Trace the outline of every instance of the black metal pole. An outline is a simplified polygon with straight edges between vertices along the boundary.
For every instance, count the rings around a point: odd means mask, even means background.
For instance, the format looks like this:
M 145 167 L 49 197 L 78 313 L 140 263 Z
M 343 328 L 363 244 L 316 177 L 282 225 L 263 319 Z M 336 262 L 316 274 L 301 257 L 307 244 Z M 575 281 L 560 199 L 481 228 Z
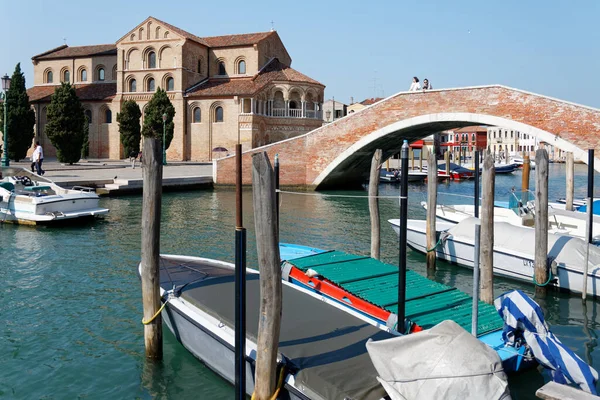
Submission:
M 280 167 L 279 158 L 278 154 L 276 154 L 274 160 L 274 165 L 275 183 L 276 195 L 275 193 L 276 205 L 277 229 L 279 233 L 279 213 L 280 195 L 279 191 L 280 187 Z
M 474 217 L 479 219 L 479 203 L 480 191 L 479 182 L 480 178 L 479 159 L 479 151 L 475 149 L 474 160 L 474 183 L 475 181 L 474 190 Z
M 587 196 L 591 199 L 589 207 L 593 207 L 593 201 L 594 195 L 593 191 L 594 185 L 594 149 L 588 149 L 588 185 Z M 589 218 L 588 222 L 589 226 L 588 237 L 588 243 L 592 244 L 593 232 L 593 209 L 592 212 L 588 212 L 588 216 Z
M 246 400 L 246 376 L 245 353 L 246 323 L 246 230 L 243 226 L 242 209 L 242 149 L 241 144 L 236 144 L 236 221 L 235 244 L 235 396 L 236 400 Z
M 406 286 L 406 273 L 407 235 L 407 222 L 408 200 L 408 158 L 409 150 L 408 141 L 405 139 L 401 149 L 401 172 L 400 205 L 400 220 L 399 243 L 399 266 L 398 289 L 398 325 L 397 330 L 401 333 L 405 333 L 405 308 Z

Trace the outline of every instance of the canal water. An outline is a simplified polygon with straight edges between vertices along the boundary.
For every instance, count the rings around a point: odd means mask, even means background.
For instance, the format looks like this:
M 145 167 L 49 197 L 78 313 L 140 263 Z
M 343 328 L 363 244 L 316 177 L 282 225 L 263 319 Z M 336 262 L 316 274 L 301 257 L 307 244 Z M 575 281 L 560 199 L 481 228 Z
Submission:
M 145 362 L 144 356 L 140 281 L 135 273 L 140 254 L 141 195 L 101 200 L 102 205 L 112 210 L 105 220 L 82 226 L 44 227 L 0 226 L 0 322 L 0 399 L 229 399 L 233 397 L 233 388 L 187 352 L 166 328 L 164 338 L 164 361 L 160 363 Z M 227 190 L 164 193 L 163 202 L 161 249 L 162 253 L 181 254 L 217 258 L 234 262 L 235 192 Z M 326 197 L 318 193 L 282 194 L 281 211 L 281 241 L 369 255 L 370 226 L 367 199 Z M 584 306 L 578 296 L 553 292 L 543 304 L 549 324 L 557 337 L 600 371 L 600 354 L 596 346 L 599 327 L 597 322 L 598 302 L 590 299 Z M 398 198 L 380 200 L 382 219 L 382 259 L 397 265 L 398 250 L 397 237 L 386 221 L 399 215 Z M 513 399 L 534 399 L 534 391 L 550 379 L 547 373 L 533 370 L 510 380 Z M 472 293 L 472 273 L 468 270 L 441 262 L 434 278 L 440 282 Z M 473 182 L 453 182 L 439 185 L 440 203 L 472 202 L 468 197 L 473 191 Z M 256 268 L 256 254 L 250 190 L 246 190 L 244 223 L 248 230 L 248 265 Z M 426 185 L 410 185 L 409 218 L 426 218 L 420 203 L 426 199 Z M 496 200 L 508 200 L 509 188 L 521 186 L 521 172 L 496 178 Z M 564 165 L 550 164 L 550 199 L 564 196 Z M 533 285 L 495 278 L 495 295 L 517 287 L 531 295 Z M 586 188 L 586 167 L 579 164 L 576 168 L 576 197 L 584 197 Z M 409 267 L 425 275 L 424 256 L 408 249 Z M 399 186 L 381 185 L 381 195 L 399 195 Z M 366 195 L 366 192 L 338 192 L 329 194 Z M 532 189 L 535 174 L 532 170 Z

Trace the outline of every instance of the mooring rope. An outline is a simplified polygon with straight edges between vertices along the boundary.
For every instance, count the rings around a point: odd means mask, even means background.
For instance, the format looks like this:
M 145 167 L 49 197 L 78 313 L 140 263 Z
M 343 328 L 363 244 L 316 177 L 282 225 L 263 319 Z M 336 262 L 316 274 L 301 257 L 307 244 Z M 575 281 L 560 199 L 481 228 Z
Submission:
M 156 318 L 162 311 L 167 304 L 169 299 L 167 298 L 160 308 L 159 309 L 150 320 L 146 321 L 143 318 L 142 320 L 142 324 L 147 325 L 154 321 Z
M 539 287 L 543 287 L 547 286 L 550 282 L 552 278 L 552 271 L 553 270 L 549 269 L 549 275 L 548 279 L 545 283 L 541 284 L 536 281 L 535 274 L 535 270 L 532 278 L 532 280 L 535 285 Z

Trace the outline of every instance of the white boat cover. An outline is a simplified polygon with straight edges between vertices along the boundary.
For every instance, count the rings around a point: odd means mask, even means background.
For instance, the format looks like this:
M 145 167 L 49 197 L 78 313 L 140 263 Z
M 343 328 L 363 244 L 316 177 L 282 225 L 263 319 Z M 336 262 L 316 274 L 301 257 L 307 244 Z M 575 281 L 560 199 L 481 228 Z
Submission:
M 379 375 L 378 379 L 392 400 L 421 399 L 510 399 L 507 377 L 503 370 L 501 360 L 495 351 L 477 339 L 453 321 L 446 320 L 428 330 L 408 335 L 380 341 L 368 341 L 366 345 L 370 357 Z
M 504 222 L 495 222 L 494 227 L 494 248 L 509 251 L 514 254 L 529 255 L 531 259 L 535 259 L 535 229 L 520 227 Z M 571 269 L 582 271 L 585 258 L 587 244 L 584 240 L 570 236 L 555 234 L 548 234 L 548 256 L 558 264 Z M 447 230 L 456 239 L 464 239 L 473 244 L 475 227 L 478 219 L 469 217 Z M 590 275 L 600 275 L 600 248 L 592 244 L 589 248 L 589 263 L 588 270 Z

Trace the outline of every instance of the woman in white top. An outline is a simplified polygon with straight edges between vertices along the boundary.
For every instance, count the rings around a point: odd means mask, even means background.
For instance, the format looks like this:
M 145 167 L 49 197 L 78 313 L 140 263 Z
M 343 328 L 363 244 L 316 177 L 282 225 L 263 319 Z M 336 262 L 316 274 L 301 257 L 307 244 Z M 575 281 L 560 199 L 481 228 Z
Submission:
M 420 82 L 419 84 L 419 80 L 417 77 L 413 77 L 413 81 L 410 86 L 409 91 L 417 91 L 421 89 Z

